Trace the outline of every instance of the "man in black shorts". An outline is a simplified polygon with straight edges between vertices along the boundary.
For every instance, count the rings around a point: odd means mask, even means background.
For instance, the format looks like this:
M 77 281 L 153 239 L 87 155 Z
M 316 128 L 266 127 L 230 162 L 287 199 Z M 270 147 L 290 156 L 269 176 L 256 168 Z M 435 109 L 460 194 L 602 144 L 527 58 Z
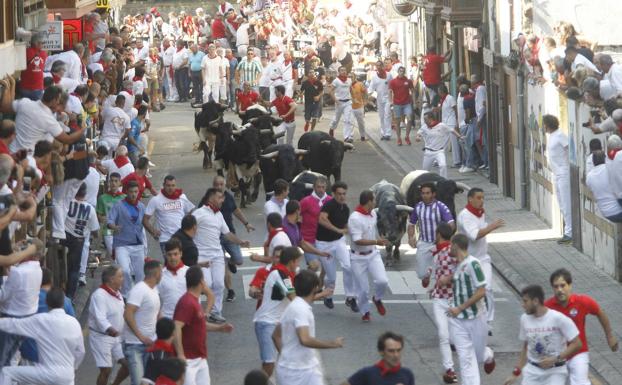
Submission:
M 304 130 L 306 133 L 309 129 L 313 131 L 319 117 L 321 117 L 321 99 L 323 92 L 323 86 L 321 82 L 317 77 L 316 72 L 312 70 L 307 75 L 307 79 L 301 84 L 301 90 L 304 94 L 305 103 L 304 104 L 304 111 L 305 123 Z

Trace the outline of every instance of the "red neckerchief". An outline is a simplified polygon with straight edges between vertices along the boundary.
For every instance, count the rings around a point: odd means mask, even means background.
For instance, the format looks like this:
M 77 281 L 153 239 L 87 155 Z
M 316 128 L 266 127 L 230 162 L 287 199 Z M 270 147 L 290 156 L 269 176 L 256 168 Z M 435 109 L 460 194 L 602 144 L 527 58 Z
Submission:
M 280 263 L 278 263 L 273 265 L 270 271 L 272 272 L 273 271 L 277 270 L 286 275 L 291 279 L 292 283 L 293 284 L 295 276 L 295 272 L 291 272 L 286 266 Z
M 382 79 L 386 79 L 387 75 L 387 73 L 385 69 L 383 68 L 382 70 L 378 71 L 376 71 L 379 78 Z
M 380 369 L 381 378 L 382 377 L 384 377 L 390 374 L 394 374 L 398 373 L 401 368 L 401 365 L 397 364 L 399 365 L 392 367 L 388 367 L 384 361 L 385 360 L 380 360 L 374 365 Z
M 157 377 L 155 383 L 157 385 L 176 385 L 177 383 L 168 377 L 164 375 L 161 375 Z
M 130 162 L 127 156 L 118 156 L 116 157 L 113 160 L 115 164 L 119 169 L 121 168 Z
M 166 269 L 170 271 L 173 275 L 177 275 L 177 271 L 183 267 L 185 266 L 183 262 L 184 261 L 180 261 L 177 266 L 171 267 L 167 262 L 166 267 Z
M 207 206 L 215 213 L 217 213 L 221 210 L 210 203 L 207 203 Z
M 221 10 L 221 13 L 224 14 L 226 9 L 226 2 L 225 4 L 221 4 L 220 6 Z
M 432 128 L 439 124 L 440 122 L 436 120 L 432 120 L 431 124 L 427 126 L 430 128 Z
M 45 171 L 37 165 L 37 169 L 41 172 L 40 187 L 40 188 L 47 185 L 47 181 L 45 177 Z
M 367 211 L 363 206 L 359 205 L 355 208 L 355 211 L 360 213 L 364 215 L 372 216 L 371 211 Z
M 182 189 L 177 189 L 171 194 L 167 194 L 164 189 L 161 189 L 161 191 L 162 195 L 169 199 L 174 200 L 179 199 L 183 192 Z
M 134 76 L 132 80 L 134 82 L 142 81 L 142 77 Z
M 483 208 L 482 209 L 478 209 L 474 207 L 469 203 L 468 202 L 465 208 L 474 215 L 479 218 L 481 218 L 485 212 Z
M 107 292 L 109 294 L 117 299 L 122 301 L 123 299 L 119 291 L 115 290 L 114 290 L 107 285 L 106 284 L 102 284 L 101 286 L 100 284 L 100 288 Z
M 347 74 L 346 76 L 338 76 L 338 79 L 342 81 L 344 83 L 346 83 L 348 79 L 348 78 Z
M 157 339 L 151 346 L 147 348 L 147 352 L 162 351 L 166 352 L 170 354 L 175 355 L 175 350 L 172 344 L 168 343 L 167 342 L 163 340 Z
M 61 77 L 57 75 L 53 74 L 52 73 L 53 82 L 56 84 L 60 83 L 61 79 Z
M 151 60 L 155 63 L 157 63 L 157 62 L 159 59 L 160 58 L 156 55 L 151 55 L 149 56 Z
M 350 9 L 352 7 L 352 3 L 348 1 L 344 4 L 346 9 Z
M 270 244 L 272 240 L 279 232 L 283 232 L 284 231 L 282 227 L 278 227 L 280 228 L 273 229 L 269 231 L 269 235 L 264 245 L 265 247 L 269 247 Z
M 117 197 L 122 195 L 126 195 L 121 191 L 116 191 L 112 192 L 107 192 L 107 194 L 113 197 Z
M 139 199 L 137 199 L 134 201 L 133 202 L 129 200 L 129 197 L 126 197 L 125 200 L 127 203 L 135 207 L 137 207 L 139 202 Z
M 610 160 L 614 160 L 615 157 L 618 151 L 622 150 L 622 149 L 618 149 L 616 150 L 612 150 L 608 151 L 607 155 Z
M 451 243 L 450 241 L 441 241 L 443 242 L 438 242 L 436 246 L 436 250 L 433 253 L 433 255 L 435 255 L 449 247 Z

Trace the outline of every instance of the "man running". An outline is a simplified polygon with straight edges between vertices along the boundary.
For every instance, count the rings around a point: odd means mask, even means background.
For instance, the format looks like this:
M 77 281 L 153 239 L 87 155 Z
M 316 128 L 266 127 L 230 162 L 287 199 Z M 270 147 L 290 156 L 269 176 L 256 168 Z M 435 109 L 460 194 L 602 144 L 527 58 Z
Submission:
M 427 171 L 431 170 L 434 162 L 436 161 L 439 167 L 439 173 L 442 177 L 447 178 L 447 164 L 446 160 L 445 149 L 449 141 L 451 135 L 457 138 L 462 138 L 462 135 L 458 132 L 456 127 L 451 127 L 438 121 L 432 112 L 426 112 L 423 116 L 424 123 L 418 131 L 416 137 L 416 142 L 424 140 L 424 155 L 422 168 Z
M 297 105 L 293 99 L 285 94 L 285 86 L 281 85 L 274 86 L 275 92 L 275 98 L 271 101 L 270 106 L 275 108 L 279 118 L 284 121 L 275 129 L 275 133 L 286 132 L 286 138 L 285 143 L 291 145 L 293 144 L 294 133 L 296 128 L 295 115 Z M 283 139 L 279 139 L 278 142 L 283 143 Z
M 376 105 L 380 122 L 380 128 L 381 140 L 391 140 L 391 119 L 391 104 L 389 101 L 389 83 L 392 79 L 391 74 L 387 72 L 382 61 L 376 61 L 376 72 L 372 76 L 369 88 L 369 94 L 376 92 Z
M 365 84 L 357 79 L 357 75 L 355 73 L 351 73 L 350 75 L 352 83 L 351 89 L 352 103 L 352 115 L 356 120 L 360 136 L 362 141 L 366 141 L 365 124 L 365 119 L 364 121 L 365 113 L 364 108 L 367 103 L 368 96 L 368 92 Z M 346 137 L 345 141 L 351 143 L 353 142 L 353 127 Z
M 612 330 L 608 316 L 595 300 L 589 296 L 572 293 L 572 274 L 567 270 L 563 268 L 553 272 L 550 277 L 550 282 L 555 296 L 548 299 L 544 302 L 545 306 L 561 313 L 572 319 L 579 331 L 579 337 L 582 344 L 581 348 L 578 352 L 567 359 L 567 364 L 569 375 L 570 385 L 590 385 L 591 383 L 588 377 L 589 369 L 589 357 L 587 339 L 585 327 L 585 322 L 587 315 L 595 315 L 598 319 L 605 333 L 610 349 L 615 353 L 618 349 L 618 341 Z
M 334 132 L 343 116 L 344 121 L 344 139 L 348 139 L 347 135 L 351 133 L 351 119 L 352 111 L 351 90 L 352 82 L 350 78 L 348 78 L 348 72 L 344 66 L 340 66 L 338 70 L 338 75 L 331 84 L 333 96 L 335 100 L 335 115 L 329 126 L 329 132 L 330 136 L 334 136 Z
M 302 82 L 301 89 L 304 95 L 304 116 L 305 120 L 304 133 L 309 130 L 313 131 L 318 120 L 321 116 L 321 100 L 324 89 L 321 81 L 317 78 L 317 74 L 313 69 L 307 73 L 307 78 Z
M 317 249 L 310 243 L 303 239 L 300 226 L 301 218 L 300 214 L 301 210 L 300 203 L 296 200 L 290 200 L 286 206 L 286 216 L 282 221 L 283 231 L 287 234 L 292 246 L 300 247 L 305 253 L 310 253 L 325 258 L 329 257 L 330 255 Z M 317 261 L 310 264 L 314 271 L 318 270 Z
M 325 203 L 329 201 L 332 197 L 326 193 L 327 181 L 326 176 L 319 175 L 316 179 L 313 185 L 313 192 L 309 195 L 300 201 L 300 214 L 302 218 L 302 222 L 300 227 L 303 239 L 311 245 L 316 247 L 316 237 L 318 226 L 318 222 L 321 209 Z M 309 268 L 314 271 L 318 270 L 320 266 L 319 256 L 305 251 L 305 260 Z
M 406 72 L 405 67 L 401 66 L 398 70 L 398 76 L 389 82 L 389 99 L 391 103 L 393 111 L 393 124 L 395 127 L 397 135 L 397 145 L 402 146 L 401 133 L 401 124 L 404 119 L 406 122 L 405 144 L 411 145 L 410 137 L 409 137 L 412 126 L 412 120 L 413 110 L 412 106 L 413 102 L 413 96 L 415 91 L 413 82 L 405 76 Z

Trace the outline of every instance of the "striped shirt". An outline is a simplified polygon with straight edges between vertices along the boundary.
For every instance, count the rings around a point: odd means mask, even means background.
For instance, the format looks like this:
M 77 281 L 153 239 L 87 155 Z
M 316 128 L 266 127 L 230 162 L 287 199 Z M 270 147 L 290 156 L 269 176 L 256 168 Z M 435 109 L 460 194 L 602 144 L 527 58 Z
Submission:
M 438 200 L 434 200 L 433 202 L 427 205 L 422 201 L 417 204 L 410 217 L 410 223 L 414 225 L 418 223 L 419 227 L 419 239 L 425 242 L 432 243 L 436 243 L 436 229 L 441 222 L 450 223 L 454 221 L 454 219 L 450 211 L 446 205 Z
M 237 66 L 236 70 L 239 72 L 240 84 L 243 84 L 244 81 L 248 82 L 252 85 L 255 85 L 262 72 L 262 67 L 260 63 L 255 60 L 249 62 L 245 56 Z
M 453 307 L 458 307 L 467 302 L 469 298 L 473 296 L 477 289 L 486 285 L 486 280 L 481 266 L 479 260 L 470 255 L 457 266 L 453 276 Z M 483 298 L 461 312 L 457 317 L 460 319 L 474 319 L 481 315 L 485 309 L 485 302 Z

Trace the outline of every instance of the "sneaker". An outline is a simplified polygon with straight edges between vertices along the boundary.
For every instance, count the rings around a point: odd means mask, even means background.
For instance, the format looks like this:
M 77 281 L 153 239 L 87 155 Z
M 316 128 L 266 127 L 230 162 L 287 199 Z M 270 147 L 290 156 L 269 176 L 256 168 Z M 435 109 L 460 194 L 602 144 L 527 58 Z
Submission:
M 349 143 L 351 144 L 355 141 L 351 138 L 348 138 L 344 140 L 345 143 Z
M 348 307 L 353 311 L 351 312 L 357 313 L 359 312 L 359 308 L 356 302 L 356 299 L 351 297 L 346 299 L 345 304 Z
M 458 172 L 463 173 L 468 173 L 476 171 L 473 168 L 467 167 L 466 166 L 464 167 Z
M 453 369 L 449 368 L 451 369 L 447 369 L 443 376 L 443 381 L 447 384 L 453 384 L 458 383 L 458 379 L 456 374 Z
M 397 144 L 398 146 L 402 146 L 402 142 L 401 138 L 398 138 L 397 140 Z
M 411 144 L 410 138 L 407 136 L 405 139 L 405 143 L 410 146 Z
M 324 304 L 327 308 L 332 309 L 334 308 L 334 303 L 332 298 L 325 298 L 323 301 Z
M 361 141 L 363 142 L 367 140 L 366 137 L 362 136 L 364 137 L 361 137 Z
M 430 282 L 430 278 L 431 277 L 427 276 L 423 278 L 421 282 L 423 288 L 427 288 L 429 286 Z
M 461 166 L 458 171 L 459 173 L 463 173 L 465 168 L 465 166 Z
M 386 314 L 386 310 L 381 300 L 376 300 L 375 297 L 372 297 L 374 303 L 377 309 L 378 313 L 382 316 L 383 316 Z
M 84 273 L 80 273 L 79 277 L 78 282 L 81 287 L 86 285 L 86 277 Z
M 570 236 L 564 235 L 564 236 L 556 242 L 559 244 L 568 244 L 572 243 L 572 238 Z
M 496 366 L 496 363 L 494 357 L 489 361 L 484 363 L 484 370 L 486 374 L 489 374 L 493 372 Z
M 332 137 L 334 137 L 334 129 L 329 129 L 329 135 Z
M 226 301 L 229 302 L 233 302 L 236 298 L 235 291 L 233 289 L 229 289 L 227 294 Z
M 368 323 L 366 322 L 370 322 L 370 312 L 366 312 L 362 317 L 362 321 Z
M 230 271 L 232 274 L 236 274 L 237 272 L 237 265 L 233 262 L 229 262 L 228 265 L 228 267 Z
M 227 322 L 226 321 L 226 320 L 222 315 L 215 312 L 211 312 L 209 316 L 208 321 L 214 323 L 219 323 L 219 324 Z
M 488 165 L 484 164 L 483 164 L 477 168 L 480 170 L 486 170 L 488 169 Z

